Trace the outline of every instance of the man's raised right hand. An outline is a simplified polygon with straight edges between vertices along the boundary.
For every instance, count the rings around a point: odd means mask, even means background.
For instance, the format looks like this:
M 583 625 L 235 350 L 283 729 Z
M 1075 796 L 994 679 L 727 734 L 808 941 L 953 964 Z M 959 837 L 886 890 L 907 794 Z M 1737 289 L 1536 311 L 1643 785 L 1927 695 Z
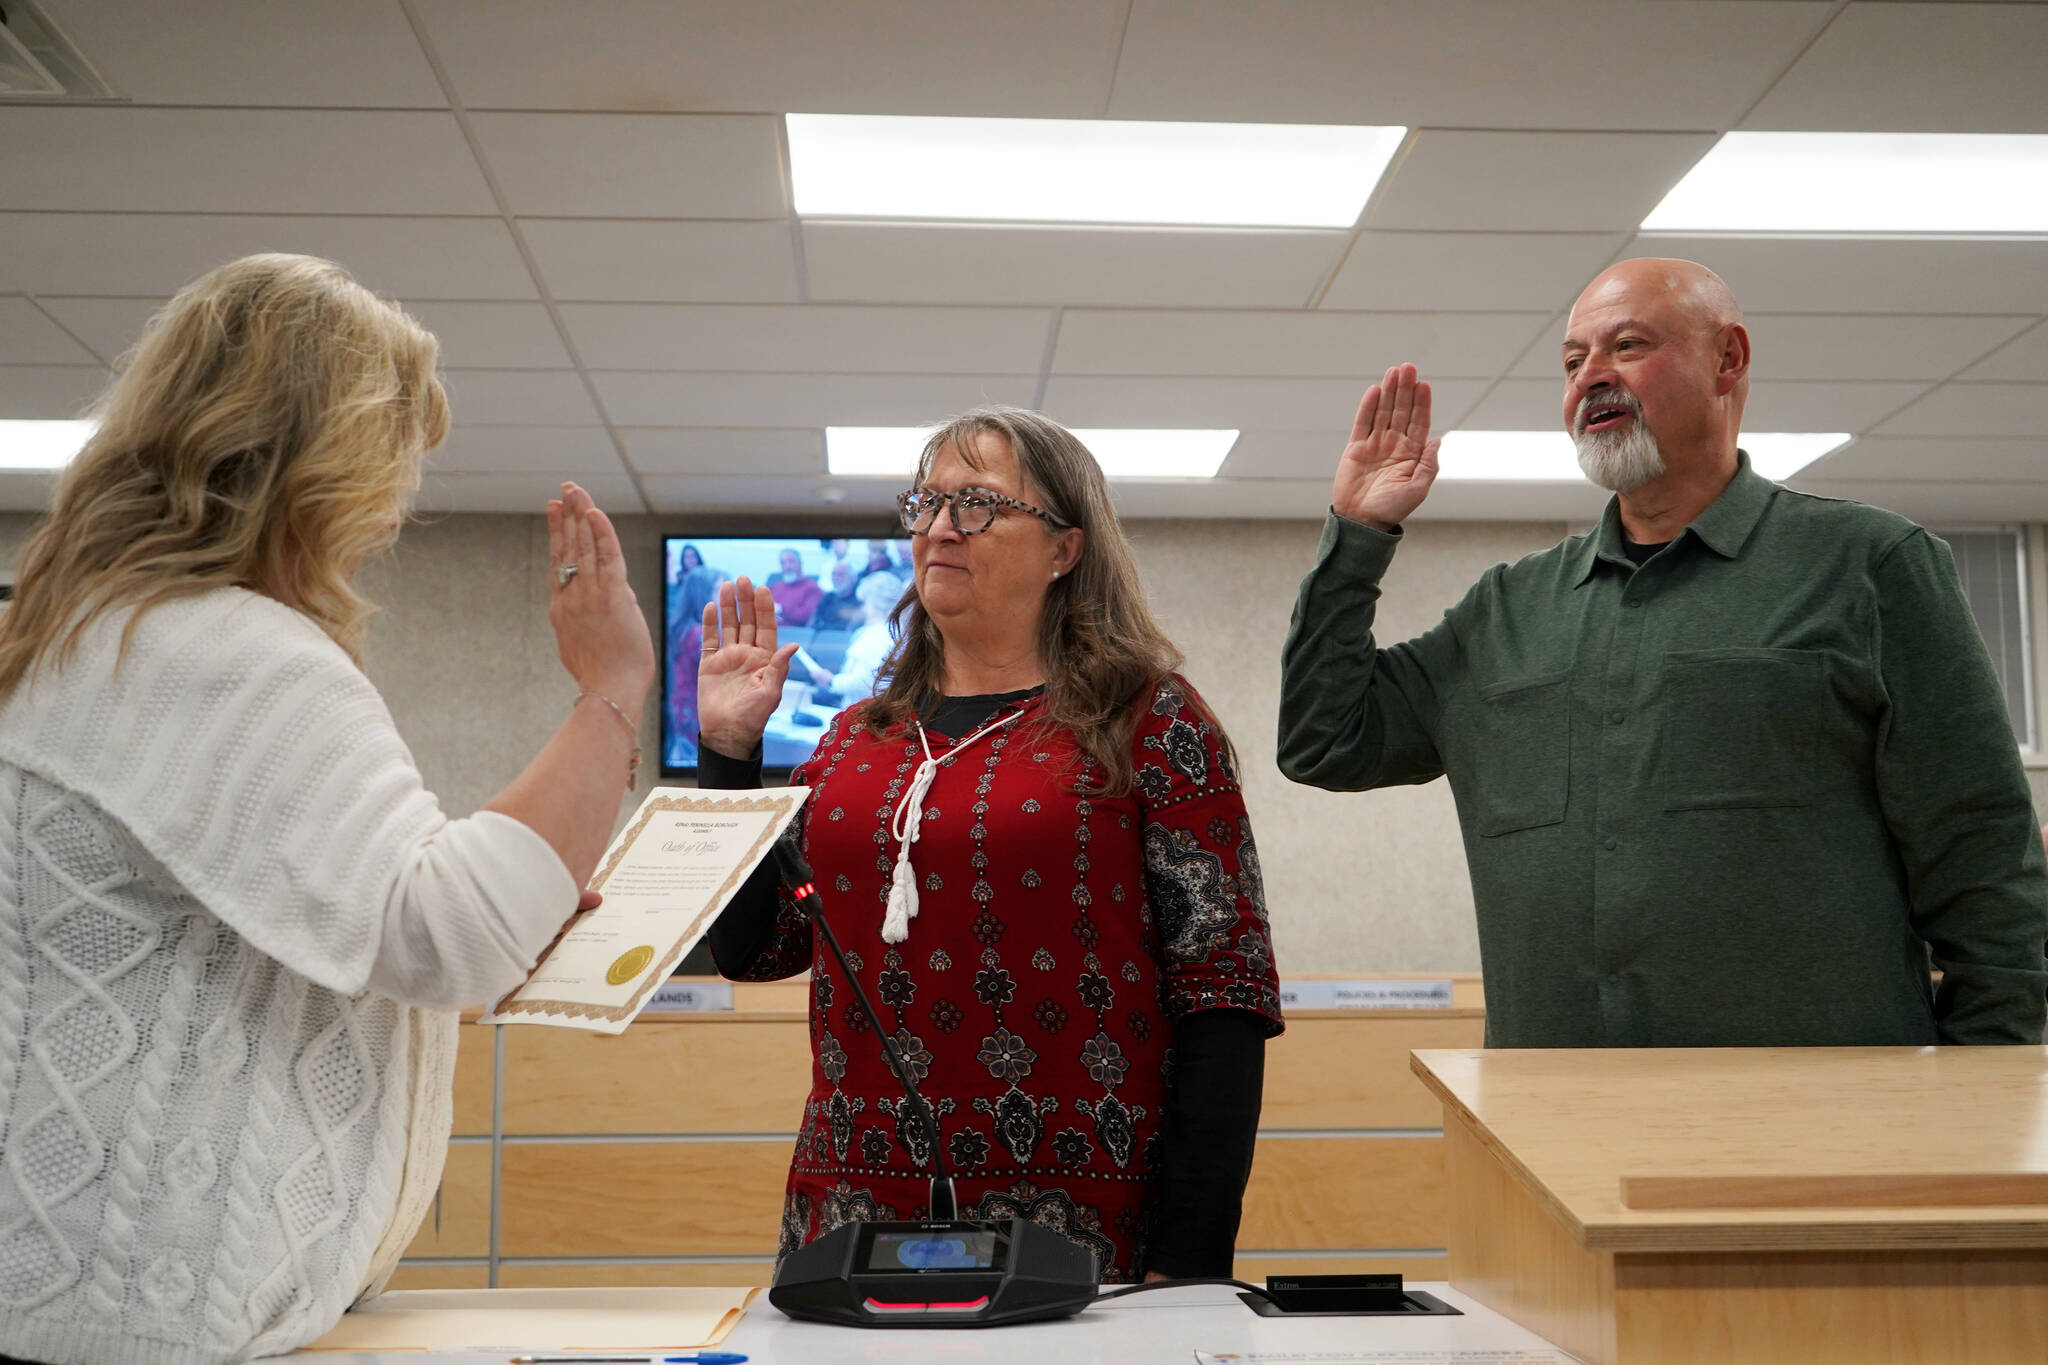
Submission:
M 1341 517 L 1385 532 L 1406 520 L 1425 499 L 1438 471 L 1438 440 L 1430 440 L 1431 399 L 1430 384 L 1418 380 L 1416 367 L 1405 363 L 1388 370 L 1382 380 L 1364 393 L 1349 441 L 1340 458 L 1333 488 L 1332 507 Z

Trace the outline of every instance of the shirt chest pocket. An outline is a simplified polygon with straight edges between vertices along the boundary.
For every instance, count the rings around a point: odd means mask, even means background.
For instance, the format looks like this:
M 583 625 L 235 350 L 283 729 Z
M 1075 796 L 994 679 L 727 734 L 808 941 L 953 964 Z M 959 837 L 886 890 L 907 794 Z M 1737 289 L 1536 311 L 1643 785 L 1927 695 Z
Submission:
M 1474 791 L 1475 823 L 1478 834 L 1489 837 L 1561 822 L 1565 817 L 1569 792 L 1570 746 L 1570 674 L 1507 680 L 1482 689 L 1479 710 L 1484 776 Z
M 1809 651 L 1756 648 L 1724 648 L 1668 653 L 1663 664 L 1656 786 L 1666 811 L 1806 806 L 1814 801 L 1817 747 L 1823 695 L 1822 655 Z

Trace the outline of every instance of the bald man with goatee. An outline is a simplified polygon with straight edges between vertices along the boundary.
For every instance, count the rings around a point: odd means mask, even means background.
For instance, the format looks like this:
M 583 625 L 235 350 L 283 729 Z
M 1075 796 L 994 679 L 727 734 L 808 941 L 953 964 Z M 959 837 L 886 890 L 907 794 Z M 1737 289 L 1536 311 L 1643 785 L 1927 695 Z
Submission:
M 1601 273 L 1576 301 L 1562 343 L 1562 415 L 1587 477 L 1614 493 L 1597 528 L 1483 576 L 1433 630 L 1382 648 L 1371 633 L 1381 579 L 1438 471 L 1428 385 L 1404 364 L 1366 392 L 1339 466 L 1317 563 L 1302 585 L 1284 655 L 1278 761 L 1291 779 L 1341 791 L 1450 779 L 1475 889 L 1491 1046 L 2038 1044 L 2043 1040 L 2048 874 L 2007 710 L 1945 543 L 1891 512 L 1791 491 L 1757 475 L 1739 444 L 1751 343 L 1733 294 L 1709 269 L 1681 260 L 1631 260 Z

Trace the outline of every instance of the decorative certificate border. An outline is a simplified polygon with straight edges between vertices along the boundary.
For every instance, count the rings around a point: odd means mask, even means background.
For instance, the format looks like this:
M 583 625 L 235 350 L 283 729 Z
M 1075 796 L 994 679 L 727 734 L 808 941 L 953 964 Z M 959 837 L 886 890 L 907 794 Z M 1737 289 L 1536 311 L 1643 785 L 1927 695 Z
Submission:
M 787 788 L 753 792 L 715 795 L 694 791 L 672 796 L 652 795 L 642 806 L 633 825 L 616 842 L 589 887 L 594 891 L 602 888 L 657 813 L 771 813 L 781 818 L 767 824 L 741 861 L 692 918 L 679 937 L 642 976 L 642 984 L 628 1002 L 613 1006 L 545 999 L 514 999 L 525 986 L 516 987 L 483 1017 L 482 1023 L 496 1022 L 521 1016 L 589 1019 L 625 1025 L 638 1015 L 653 992 L 666 980 L 711 917 L 715 918 L 786 826 L 788 819 L 809 793 L 806 788 Z M 539 973 L 555 946 L 594 910 L 573 915 L 535 965 Z

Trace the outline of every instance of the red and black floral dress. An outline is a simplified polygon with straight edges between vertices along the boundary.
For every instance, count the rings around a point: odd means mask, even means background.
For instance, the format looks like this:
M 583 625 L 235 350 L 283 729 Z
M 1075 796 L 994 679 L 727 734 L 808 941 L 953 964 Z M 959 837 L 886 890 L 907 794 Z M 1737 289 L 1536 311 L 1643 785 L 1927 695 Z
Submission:
M 839 939 L 936 1112 L 965 1218 L 1029 1217 L 1094 1250 L 1105 1281 L 1130 1280 L 1144 1263 L 1175 1024 L 1198 1011 L 1242 1011 L 1277 1034 L 1282 1017 L 1257 855 L 1238 782 L 1216 728 L 1177 675 L 1148 691 L 1133 741 L 1135 788 L 1123 798 L 1078 797 L 1075 786 L 1100 776 L 1066 732 L 1035 723 L 1036 697 L 1017 703 L 1021 717 L 940 761 L 912 853 L 920 907 L 902 944 L 880 937 L 897 849 L 890 822 L 925 753 L 914 730 L 883 735 L 864 722 L 865 705 L 844 712 L 791 781 L 812 786 L 800 836 Z M 745 964 L 720 963 L 746 980 L 812 972 L 813 1079 L 792 1161 L 780 1242 L 783 1255 L 846 1221 L 925 1217 L 933 1159 L 856 999 L 807 922 L 784 900 L 765 943 Z M 927 730 L 935 755 L 959 738 Z

